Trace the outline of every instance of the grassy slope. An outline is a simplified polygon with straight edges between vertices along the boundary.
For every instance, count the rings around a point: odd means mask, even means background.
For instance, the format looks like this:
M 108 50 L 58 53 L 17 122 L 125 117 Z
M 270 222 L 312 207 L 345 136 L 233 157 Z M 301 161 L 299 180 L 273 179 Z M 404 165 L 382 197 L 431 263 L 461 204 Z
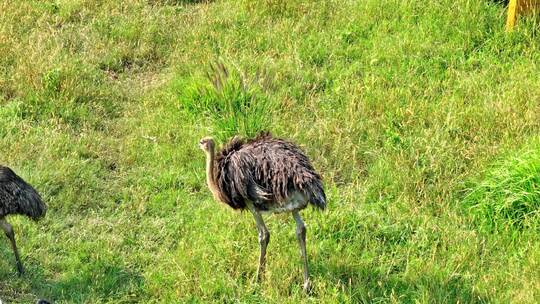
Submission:
M 540 299 L 540 242 L 537 231 L 482 233 L 471 222 L 471 217 L 460 207 L 466 180 L 477 178 L 500 155 L 525 147 L 540 130 L 540 49 L 534 24 L 526 24 L 512 34 L 503 33 L 504 9 L 491 1 L 278 1 L 219 1 L 208 3 L 165 1 L 28 1 L 17 3 L 1 0 L 0 9 L 0 162 L 12 167 L 44 193 L 51 210 L 39 225 L 22 218 L 12 218 L 28 273 L 18 278 L 7 239 L 0 240 L 0 297 L 10 302 L 28 302 L 40 296 L 67 303 L 143 302 L 299 302 L 501 302 L 532 303 Z M 204 186 L 203 155 L 196 148 L 197 139 L 213 131 L 205 124 L 193 125 L 179 112 L 181 93 L 177 83 L 205 73 L 209 63 L 219 58 L 248 72 L 264 67 L 276 76 L 269 98 L 281 104 L 273 120 L 274 133 L 297 140 L 306 150 L 327 181 L 329 212 L 304 211 L 308 229 L 308 250 L 314 285 L 314 295 L 305 298 L 301 291 L 301 267 L 292 220 L 287 216 L 271 216 L 267 222 L 272 235 L 266 280 L 260 285 L 253 283 L 259 249 L 253 219 L 247 214 L 235 213 L 214 202 Z

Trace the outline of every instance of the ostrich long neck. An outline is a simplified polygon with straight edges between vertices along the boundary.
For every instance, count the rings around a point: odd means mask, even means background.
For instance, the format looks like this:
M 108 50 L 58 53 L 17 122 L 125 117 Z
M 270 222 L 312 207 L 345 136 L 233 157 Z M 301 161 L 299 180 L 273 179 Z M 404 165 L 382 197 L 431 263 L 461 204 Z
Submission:
M 215 179 L 214 172 L 215 158 L 214 149 L 212 148 L 207 152 L 206 167 L 207 183 L 210 190 L 214 196 L 214 198 L 219 199 L 219 192 Z

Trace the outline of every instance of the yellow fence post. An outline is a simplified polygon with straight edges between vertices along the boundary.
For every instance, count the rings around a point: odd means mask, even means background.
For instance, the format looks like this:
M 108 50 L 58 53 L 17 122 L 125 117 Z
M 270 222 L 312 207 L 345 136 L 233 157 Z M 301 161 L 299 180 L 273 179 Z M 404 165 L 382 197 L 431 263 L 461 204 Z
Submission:
M 540 6 L 540 0 L 510 0 L 508 7 L 508 10 L 506 26 L 507 30 L 512 30 L 516 23 L 518 16 L 521 15 L 533 12 L 539 12 Z
M 517 17 L 516 11 L 517 3 L 518 0 L 510 0 L 508 7 L 507 19 L 506 26 L 507 30 L 511 30 L 515 25 Z

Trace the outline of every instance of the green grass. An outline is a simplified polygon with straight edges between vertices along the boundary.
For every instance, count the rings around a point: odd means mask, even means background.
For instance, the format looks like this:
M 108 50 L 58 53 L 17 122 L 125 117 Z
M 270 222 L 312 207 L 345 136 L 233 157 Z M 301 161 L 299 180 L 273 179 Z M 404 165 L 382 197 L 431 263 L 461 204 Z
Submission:
M 7 238 L 0 238 L 0 298 L 7 303 L 28 303 L 44 297 L 59 303 L 130 303 L 137 302 L 224 303 L 537 303 L 540 299 L 540 246 L 538 214 L 537 139 L 540 128 L 540 46 L 537 21 L 528 18 L 512 33 L 504 32 L 505 10 L 497 1 L 396 1 L 392 0 L 340 1 L 134 1 L 61 0 L 55 1 L 0 1 L 0 162 L 11 167 L 40 191 L 50 207 L 47 215 L 39 224 L 22 217 L 11 217 L 27 273 L 18 277 Z M 265 282 L 254 283 L 258 254 L 257 234 L 252 217 L 214 202 L 205 184 L 203 153 L 197 147 L 198 139 L 209 134 L 222 140 L 235 133 L 249 135 L 266 128 L 301 145 L 325 180 L 329 206 L 327 212 L 304 211 L 314 293 L 303 295 L 301 267 L 292 218 L 288 215 L 269 216 L 266 223 L 272 233 Z M 229 73 L 217 87 L 211 80 L 221 72 L 214 67 L 223 62 Z
M 209 132 L 216 135 L 220 142 L 224 142 L 236 135 L 244 137 L 252 137 L 263 131 L 271 129 L 271 120 L 272 114 L 275 109 L 275 103 L 267 98 L 263 91 L 269 87 L 269 76 L 257 72 L 252 80 L 246 79 L 245 73 L 240 73 L 227 67 L 219 61 L 216 65 L 211 64 L 205 80 L 194 77 L 186 80 L 182 78 L 173 83 L 172 90 L 177 96 L 183 116 L 191 118 L 191 123 L 195 124 L 204 119 L 204 125 L 210 126 Z
M 540 220 L 540 146 L 536 140 L 518 153 L 490 169 L 486 177 L 472 187 L 464 201 L 468 209 L 479 223 L 489 229 L 504 229 L 508 230 L 519 229 L 529 229 L 538 231 Z

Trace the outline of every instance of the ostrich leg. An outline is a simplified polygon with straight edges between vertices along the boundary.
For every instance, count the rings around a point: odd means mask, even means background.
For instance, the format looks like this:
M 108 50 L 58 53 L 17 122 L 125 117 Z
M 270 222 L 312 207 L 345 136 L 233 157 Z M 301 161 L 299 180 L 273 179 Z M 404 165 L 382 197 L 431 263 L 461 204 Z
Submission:
M 255 209 L 253 205 L 248 206 L 255 219 L 258 232 L 258 236 L 260 247 L 259 265 L 257 272 L 257 279 L 259 282 L 264 274 L 266 262 L 266 251 L 270 238 L 270 234 L 266 226 L 260 213 Z
M 303 287 L 305 292 L 308 292 L 310 288 L 310 282 L 309 278 L 308 265 L 306 249 L 306 229 L 299 212 L 296 210 L 292 212 L 294 218 L 296 222 L 296 235 L 299 243 L 301 255 L 303 260 L 304 267 L 303 271 L 304 279 L 304 285 Z
M 0 225 L 9 239 L 11 243 L 14 253 L 16 260 L 17 268 L 19 272 L 21 275 L 24 271 L 17 247 L 16 245 L 15 236 L 12 226 L 3 218 L 0 218 Z

